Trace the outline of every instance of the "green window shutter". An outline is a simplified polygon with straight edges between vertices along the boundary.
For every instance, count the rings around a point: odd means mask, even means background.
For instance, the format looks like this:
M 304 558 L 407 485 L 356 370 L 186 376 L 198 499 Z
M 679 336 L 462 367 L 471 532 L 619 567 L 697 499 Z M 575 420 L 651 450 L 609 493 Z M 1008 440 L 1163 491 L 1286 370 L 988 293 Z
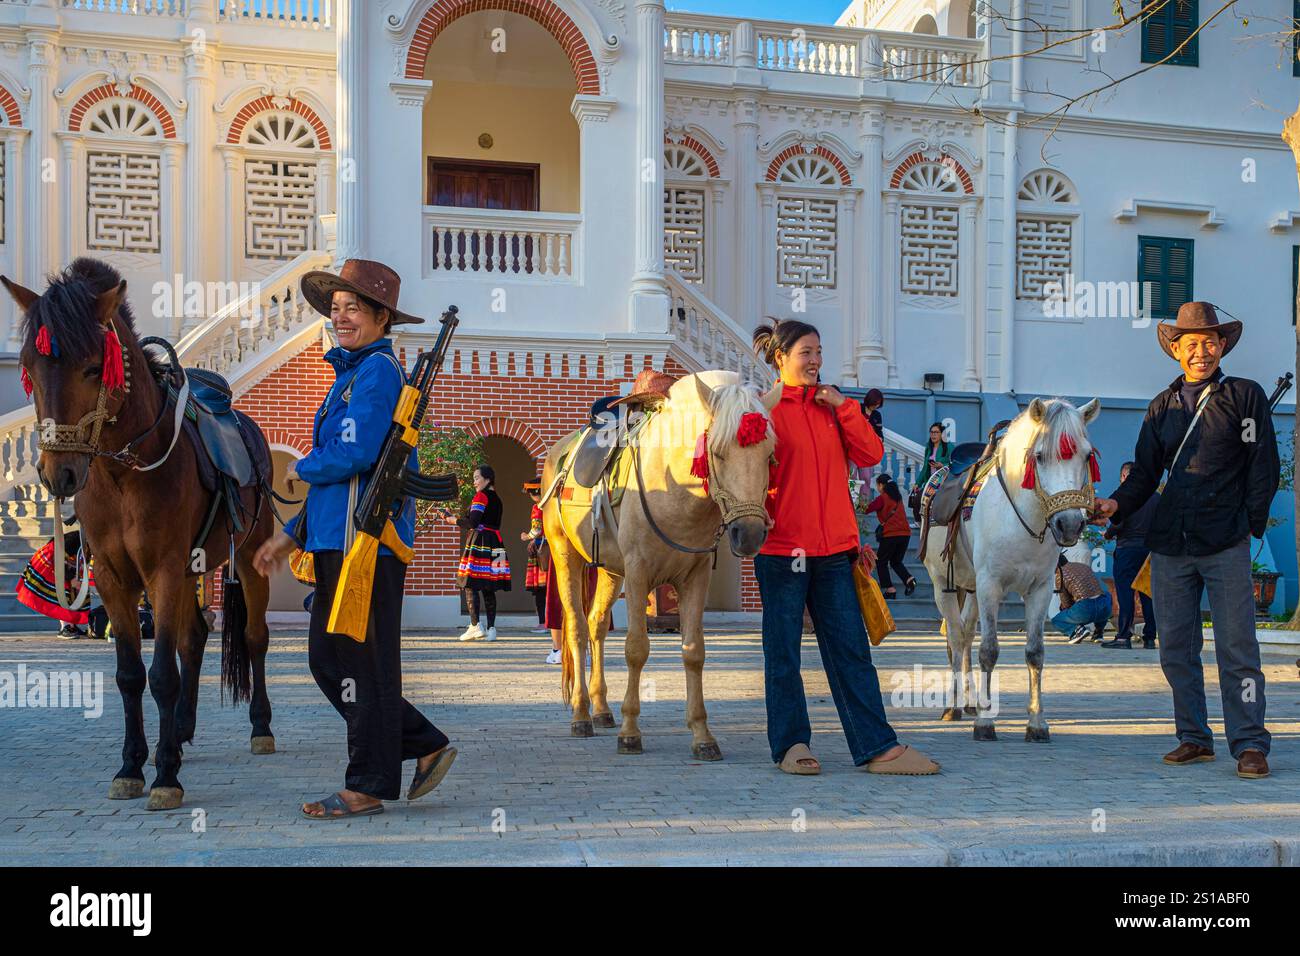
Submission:
M 1165 62 L 1175 65 L 1198 66 L 1198 37 L 1191 37 L 1200 24 L 1198 0 L 1169 0 L 1159 10 L 1155 11 L 1142 21 L 1141 61 L 1147 63 L 1159 63 L 1190 36 L 1190 42 L 1178 53 Z
M 1148 313 L 1155 319 L 1174 319 L 1181 305 L 1193 299 L 1193 240 L 1140 236 L 1138 272 L 1139 298 L 1145 307 L 1145 282 L 1150 284 L 1151 300 Z

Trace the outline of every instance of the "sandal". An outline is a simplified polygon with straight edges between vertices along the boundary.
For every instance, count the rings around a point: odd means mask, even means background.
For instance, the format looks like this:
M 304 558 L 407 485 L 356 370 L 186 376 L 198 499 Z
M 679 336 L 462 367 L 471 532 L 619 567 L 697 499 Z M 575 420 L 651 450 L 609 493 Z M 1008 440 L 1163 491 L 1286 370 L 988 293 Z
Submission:
M 818 775 L 821 771 L 820 763 L 815 758 L 806 744 L 798 743 L 789 748 L 778 766 L 783 772 L 795 775 Z M 816 765 L 811 767 L 799 764 L 799 760 L 811 760 Z
M 384 809 L 382 802 L 372 806 L 356 810 L 351 809 L 339 793 L 335 793 L 317 802 L 325 812 L 320 815 L 308 813 L 306 809 L 302 809 L 303 816 L 315 820 L 335 820 L 355 817 L 375 815 L 383 813 Z
M 447 745 L 440 752 L 427 771 L 421 772 L 417 769 L 409 788 L 407 796 L 408 801 L 418 799 L 436 788 L 448 772 L 458 753 L 454 747 Z
M 905 585 L 905 590 L 904 592 L 906 596 L 911 596 L 915 591 L 917 586 L 917 582 L 915 578 L 911 578 Z
M 939 773 L 941 765 L 909 746 L 905 746 L 903 753 L 888 761 L 873 760 L 868 762 L 867 769 L 869 773 L 888 775 L 930 775 Z

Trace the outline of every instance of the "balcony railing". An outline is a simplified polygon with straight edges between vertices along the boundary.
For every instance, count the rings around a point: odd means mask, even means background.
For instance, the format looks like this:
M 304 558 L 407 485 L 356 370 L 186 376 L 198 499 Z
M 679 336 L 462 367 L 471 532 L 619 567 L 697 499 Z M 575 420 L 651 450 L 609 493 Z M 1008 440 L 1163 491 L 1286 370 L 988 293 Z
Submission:
M 260 25 L 270 25 L 308 29 L 332 29 L 334 0 L 220 0 L 219 18 L 231 22 L 250 22 Z
M 574 214 L 426 206 L 425 211 L 425 274 L 488 278 L 507 277 L 548 282 L 576 280 L 581 216 Z
M 748 67 L 772 71 L 965 87 L 981 85 L 983 73 L 979 63 L 983 49 L 983 40 L 864 30 L 844 27 L 809 26 L 773 21 L 749 21 L 695 14 L 669 13 L 665 19 L 663 54 L 667 63 Z
M 137 15 L 180 18 L 186 16 L 186 8 L 192 0 L 62 0 L 61 6 L 66 9 Z

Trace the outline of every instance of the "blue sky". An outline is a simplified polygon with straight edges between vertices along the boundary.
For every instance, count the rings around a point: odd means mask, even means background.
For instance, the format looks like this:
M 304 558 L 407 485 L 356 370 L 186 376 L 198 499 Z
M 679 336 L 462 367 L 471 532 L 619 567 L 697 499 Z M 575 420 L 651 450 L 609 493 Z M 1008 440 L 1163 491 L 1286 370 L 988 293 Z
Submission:
M 832 24 L 847 5 L 849 0 L 759 0 L 665 0 L 667 10 L 675 11 L 723 15 L 741 18 L 768 19 L 794 21 L 812 24 Z

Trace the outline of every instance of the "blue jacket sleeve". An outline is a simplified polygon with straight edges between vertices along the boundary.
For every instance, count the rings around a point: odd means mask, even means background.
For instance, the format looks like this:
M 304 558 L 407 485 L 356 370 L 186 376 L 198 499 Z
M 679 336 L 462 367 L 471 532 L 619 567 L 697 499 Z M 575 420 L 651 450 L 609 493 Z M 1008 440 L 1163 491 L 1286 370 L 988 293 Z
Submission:
M 373 467 L 387 435 L 402 387 L 401 374 L 389 359 L 381 355 L 366 358 L 353 381 L 345 424 L 350 420 L 353 425 L 322 446 L 314 449 L 297 463 L 296 470 L 300 478 L 312 485 L 342 482 Z
M 300 548 L 305 547 L 305 538 L 299 534 L 298 530 L 306 514 L 306 505 L 304 504 L 299 513 L 292 517 L 283 527 L 284 533 L 295 540 Z

